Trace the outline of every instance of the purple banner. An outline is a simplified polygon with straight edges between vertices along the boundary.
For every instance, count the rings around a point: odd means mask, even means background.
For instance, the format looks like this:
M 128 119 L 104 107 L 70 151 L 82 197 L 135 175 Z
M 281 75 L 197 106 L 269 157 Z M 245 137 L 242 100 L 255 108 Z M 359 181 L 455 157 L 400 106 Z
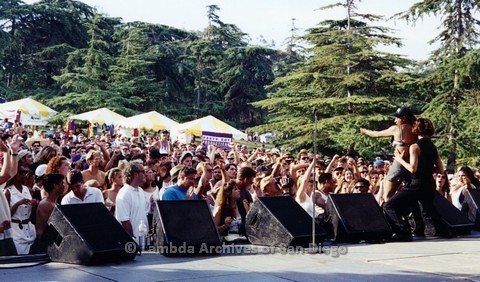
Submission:
M 210 145 L 214 145 L 219 148 L 226 149 L 230 149 L 230 147 L 229 146 L 232 140 L 232 134 L 220 133 L 212 132 L 202 131 L 202 144 L 206 146 Z

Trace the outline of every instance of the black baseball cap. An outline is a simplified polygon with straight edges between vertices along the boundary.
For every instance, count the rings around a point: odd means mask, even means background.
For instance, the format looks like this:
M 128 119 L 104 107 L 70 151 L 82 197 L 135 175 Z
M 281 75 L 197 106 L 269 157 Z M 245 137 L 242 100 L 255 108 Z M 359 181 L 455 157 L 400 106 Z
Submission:
M 406 117 L 413 116 L 413 114 L 411 110 L 407 107 L 402 107 L 404 106 L 397 108 L 396 112 L 395 112 L 390 115 L 397 117 Z

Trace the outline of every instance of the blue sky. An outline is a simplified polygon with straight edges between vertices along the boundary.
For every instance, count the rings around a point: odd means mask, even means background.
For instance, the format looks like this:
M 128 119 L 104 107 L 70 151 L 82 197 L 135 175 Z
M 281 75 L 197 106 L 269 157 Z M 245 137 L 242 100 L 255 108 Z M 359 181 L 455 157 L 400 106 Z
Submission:
M 295 25 L 298 29 L 298 34 L 302 34 L 305 29 L 313 27 L 319 22 L 325 19 L 343 17 L 345 12 L 341 9 L 327 10 L 318 10 L 319 7 L 337 2 L 328 0 L 190 0 L 82 0 L 86 3 L 113 17 L 121 17 L 127 22 L 136 20 L 146 22 L 163 24 L 189 30 L 201 30 L 207 26 L 206 6 L 214 4 L 220 7 L 218 14 L 223 22 L 234 24 L 251 37 L 253 43 L 258 43 L 261 35 L 269 42 L 274 41 L 277 48 L 284 48 L 285 39 L 289 36 L 293 18 L 295 18 Z M 394 48 L 382 48 L 382 50 L 402 54 L 417 60 L 426 59 L 428 55 L 434 48 L 426 43 L 435 37 L 441 19 L 427 18 L 413 26 L 400 22 L 389 21 L 381 24 L 396 29 L 392 35 L 403 39 L 404 46 L 400 49 Z M 417 0 L 363 0 L 357 4 L 359 13 L 368 13 L 390 17 L 394 14 L 408 9 Z M 33 0 L 26 0 L 27 3 L 37 2 Z

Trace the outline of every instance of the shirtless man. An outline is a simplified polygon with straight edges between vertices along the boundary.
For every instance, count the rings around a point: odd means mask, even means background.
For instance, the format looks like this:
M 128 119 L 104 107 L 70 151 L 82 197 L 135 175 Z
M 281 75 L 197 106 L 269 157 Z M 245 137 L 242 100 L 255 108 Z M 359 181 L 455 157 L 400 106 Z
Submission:
M 395 125 L 381 131 L 375 131 L 362 128 L 360 130 L 361 134 L 376 138 L 389 137 L 393 137 L 392 145 L 393 145 L 396 152 L 402 153 L 408 163 L 409 158 L 408 154 L 409 150 L 409 146 L 417 141 L 417 136 L 412 131 L 412 125 L 416 119 L 410 109 L 406 107 L 399 107 L 396 112 L 392 114 L 395 118 Z M 384 189 L 384 200 L 387 201 L 395 192 L 402 177 L 407 177 L 410 175 L 406 169 L 395 160 L 390 167 L 386 179 Z
M 86 157 L 86 160 L 89 166 L 90 167 L 86 170 L 82 171 L 83 181 L 85 182 L 89 180 L 95 180 L 99 183 L 101 188 L 104 185 L 105 181 L 105 172 L 101 170 L 103 159 L 103 154 L 99 151 L 89 151 Z

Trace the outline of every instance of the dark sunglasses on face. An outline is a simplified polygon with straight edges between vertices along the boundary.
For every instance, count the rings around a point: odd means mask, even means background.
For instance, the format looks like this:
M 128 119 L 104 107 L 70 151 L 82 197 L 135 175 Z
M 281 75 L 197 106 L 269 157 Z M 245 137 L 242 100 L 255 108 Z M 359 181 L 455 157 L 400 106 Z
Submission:
M 357 185 L 353 187 L 356 189 L 360 189 L 369 188 L 367 186 L 363 185 Z

